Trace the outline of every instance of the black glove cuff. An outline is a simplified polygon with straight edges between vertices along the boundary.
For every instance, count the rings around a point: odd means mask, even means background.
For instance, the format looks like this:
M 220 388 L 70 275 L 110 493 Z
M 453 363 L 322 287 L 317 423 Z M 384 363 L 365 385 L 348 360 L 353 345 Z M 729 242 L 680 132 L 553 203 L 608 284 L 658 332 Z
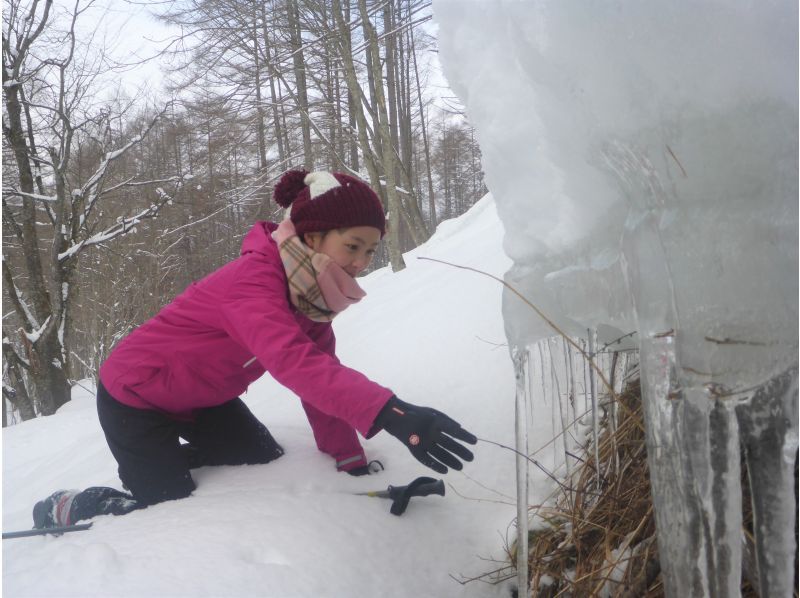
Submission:
M 349 475 L 354 476 L 358 476 L 369 475 L 377 473 L 385 469 L 382 463 L 378 460 L 372 460 L 366 465 L 362 466 L 346 471 Z
M 395 396 L 392 396 L 386 403 L 376 417 L 372 427 L 369 432 L 370 436 L 387 427 L 387 424 L 400 415 L 394 409 L 398 409 L 403 412 L 406 412 L 409 406 Z

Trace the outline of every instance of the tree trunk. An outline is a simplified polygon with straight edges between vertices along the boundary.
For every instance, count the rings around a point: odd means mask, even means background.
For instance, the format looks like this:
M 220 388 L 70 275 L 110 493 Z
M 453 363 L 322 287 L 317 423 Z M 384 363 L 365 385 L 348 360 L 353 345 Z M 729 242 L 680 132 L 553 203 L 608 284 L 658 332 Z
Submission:
M 350 86 L 348 85 L 347 99 L 348 107 L 348 121 L 350 132 L 349 136 L 350 142 L 350 166 L 355 172 L 360 169 L 359 164 L 358 141 L 356 109 L 354 105 L 356 101 L 361 102 L 360 95 L 354 95 L 350 90 Z M 349 25 L 343 25 L 340 30 L 341 39 L 345 40 L 341 55 L 350 57 L 351 67 L 352 69 L 352 37 Z M 349 24 L 350 18 L 350 5 L 348 1 L 345 6 L 344 22 Z M 336 26 L 337 13 L 341 18 L 341 14 L 334 12 L 333 19 Z M 346 69 L 346 76 L 349 76 L 349 71 Z M 344 70 L 344 58 L 342 62 Z M 337 4 L 339 0 L 335 0 Z
M 22 208 L 22 219 L 19 238 L 26 267 L 27 285 L 27 297 L 33 305 L 27 333 L 39 336 L 32 341 L 25 337 L 29 350 L 28 361 L 31 365 L 31 376 L 35 383 L 35 396 L 43 415 L 54 413 L 57 408 L 69 400 L 69 385 L 64 370 L 63 353 L 58 336 L 62 316 L 60 287 L 64 279 L 58 263 L 57 254 L 64 244 L 62 229 L 59 224 L 64 224 L 64 205 L 59 206 L 57 216 L 58 227 L 54 232 L 50 255 L 53 264 L 49 286 L 45 281 L 36 224 L 37 211 L 34 200 L 24 196 L 21 200 Z M 8 85 L 5 91 L 7 119 L 4 129 L 4 135 L 12 149 L 18 170 L 17 175 L 20 190 L 26 193 L 34 193 L 34 180 L 26 134 L 22 122 L 22 108 L 19 99 L 19 85 Z M 21 289 L 8 291 L 20 314 L 25 313 L 18 293 Z M 15 286 L 10 271 L 4 260 L 3 268 L 6 285 Z
M 396 35 L 392 34 L 384 36 L 386 75 L 386 85 L 388 94 L 388 116 L 391 144 L 396 149 L 400 147 L 398 118 L 397 79 L 397 54 L 395 44 Z M 394 30 L 393 11 L 393 1 L 389 0 L 385 5 L 383 15 L 385 33 Z M 400 180 L 399 165 L 395 169 L 395 179 Z
M 432 175 L 431 168 L 431 161 L 430 144 L 428 139 L 426 121 L 424 108 L 419 77 L 419 72 L 417 63 L 415 47 L 412 28 L 410 33 L 411 37 L 411 51 L 413 59 L 418 101 L 420 109 L 420 114 L 421 130 L 423 139 L 428 187 L 429 215 L 431 230 L 435 230 L 437 226 L 437 217 Z
M 38 235 L 36 229 L 36 211 L 33 199 L 25 197 L 22 200 L 22 249 L 30 285 L 32 289 L 31 297 L 36 317 L 41 322 L 49 313 L 49 299 L 47 295 L 39 249 Z M 21 120 L 21 106 L 19 100 L 18 85 L 8 85 L 5 90 L 7 123 L 3 128 L 4 135 L 13 152 L 18 170 L 18 180 L 20 190 L 27 193 L 34 193 L 34 182 L 23 126 Z
M 391 219 L 387 238 L 392 269 L 396 272 L 401 270 L 405 267 L 400 244 L 399 228 L 401 213 L 400 199 L 398 195 L 395 173 L 397 167 L 394 148 L 392 144 L 386 101 L 383 86 L 383 81 L 377 34 L 369 18 L 366 4 L 366 0 L 359 0 L 358 3 L 367 44 L 367 55 L 371 57 L 367 62 L 372 66 L 375 85 L 375 96 L 376 118 L 378 125 L 377 136 L 381 142 L 383 171 L 386 181 L 386 194 Z
M 345 21 L 341 9 L 340 0 L 332 0 L 332 5 L 335 21 L 340 31 L 348 33 L 338 36 L 340 43 L 340 57 L 342 61 L 345 78 L 348 89 L 351 118 L 355 121 L 355 127 L 357 132 L 358 144 L 361 149 L 372 187 L 381 195 L 385 195 L 381 189 L 378 161 L 369 143 L 367 122 L 363 109 L 363 91 L 360 86 L 356 71 L 350 43 L 349 22 Z
M 335 98 L 335 124 L 337 132 L 337 148 L 336 153 L 340 161 L 339 169 L 346 169 L 346 141 L 344 127 L 344 123 L 342 101 L 342 89 L 339 74 L 334 74 L 333 79 Z M 350 138 L 352 135 L 348 135 Z
M 424 243 L 430 235 L 416 201 L 411 170 L 411 160 L 404 161 L 401 149 L 401 138 L 400 131 L 402 127 L 400 122 L 402 90 L 400 89 L 402 81 L 402 69 L 398 68 L 402 51 L 398 49 L 398 34 L 392 33 L 384 38 L 386 50 L 386 84 L 388 92 L 388 117 L 390 136 L 390 146 L 392 150 L 392 161 L 395 181 L 401 184 L 407 192 L 397 196 L 401 212 L 414 247 Z M 394 5 L 391 0 L 385 5 L 383 15 L 385 32 L 390 32 L 395 30 Z M 382 82 L 382 73 L 376 73 L 375 79 Z M 386 116 L 385 110 L 380 114 L 380 104 L 378 110 L 382 119 Z M 375 55 L 377 55 L 377 39 Z
M 10 342 L 3 342 L 3 351 L 4 371 L 7 375 L 9 384 L 3 383 L 3 427 L 7 427 L 7 402 L 18 411 L 22 420 L 26 421 L 36 417 L 36 413 L 25 383 L 24 377 L 22 372 L 25 366 L 20 360 Z
M 399 51 L 401 68 L 400 87 L 399 91 L 401 111 L 400 121 L 401 125 L 400 137 L 402 162 L 408 166 L 410 172 L 413 158 L 413 137 L 412 114 L 411 108 L 412 104 L 411 79 L 410 72 L 411 34 L 414 28 L 409 26 L 403 34 L 399 36 L 398 40 L 406 40 L 399 45 Z M 408 18 L 411 19 L 411 10 L 409 5 L 408 10 Z M 397 14 L 402 15 L 401 8 Z M 416 174 L 416 168 L 412 171 Z
M 337 146 L 339 142 L 340 113 L 337 92 L 335 88 L 333 69 L 330 58 L 330 56 L 327 52 L 325 59 L 327 96 L 330 98 L 330 109 L 328 131 L 329 156 L 328 161 L 331 170 L 341 170 L 340 158 L 341 154 L 337 150 Z
M 302 41 L 297 0 L 290 0 L 287 4 L 289 23 L 290 41 L 297 92 L 298 108 L 300 112 L 304 159 L 304 167 L 310 171 L 314 169 L 314 159 L 312 151 L 306 76 L 304 54 L 302 48 Z
M 288 146 L 284 141 L 284 128 L 281 118 L 282 107 L 279 110 L 279 97 L 276 89 L 275 78 L 270 74 L 269 78 L 271 105 L 272 103 L 272 112 L 273 126 L 278 148 L 279 161 L 284 166 L 288 156 Z M 272 61 L 272 51 L 269 36 L 269 29 L 267 23 L 266 2 L 261 2 L 261 13 L 263 32 L 265 60 L 269 71 L 271 72 L 273 68 Z
M 253 18 L 252 40 L 253 44 L 254 78 L 255 95 L 256 103 L 256 128 L 259 162 L 259 168 L 263 171 L 267 169 L 266 146 L 266 137 L 265 116 L 261 89 L 262 81 L 261 64 L 258 45 L 259 44 L 256 18 Z M 255 17 L 255 10 L 253 16 Z
M 64 370 L 58 365 L 61 360 L 61 345 L 56 334 L 58 328 L 54 326 L 52 332 L 41 337 L 35 344 L 35 355 L 32 351 L 31 375 L 35 390 L 36 401 L 41 415 L 46 416 L 54 414 L 58 408 L 70 400 L 70 385 Z

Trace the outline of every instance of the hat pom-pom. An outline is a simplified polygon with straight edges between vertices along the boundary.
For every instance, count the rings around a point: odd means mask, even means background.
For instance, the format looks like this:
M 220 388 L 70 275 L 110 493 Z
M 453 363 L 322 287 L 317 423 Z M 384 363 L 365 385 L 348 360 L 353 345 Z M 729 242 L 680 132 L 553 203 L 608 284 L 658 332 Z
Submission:
M 304 180 L 308 172 L 303 169 L 298 170 L 291 170 L 284 173 L 274 189 L 273 198 L 276 203 L 284 208 L 288 208 L 305 186 Z

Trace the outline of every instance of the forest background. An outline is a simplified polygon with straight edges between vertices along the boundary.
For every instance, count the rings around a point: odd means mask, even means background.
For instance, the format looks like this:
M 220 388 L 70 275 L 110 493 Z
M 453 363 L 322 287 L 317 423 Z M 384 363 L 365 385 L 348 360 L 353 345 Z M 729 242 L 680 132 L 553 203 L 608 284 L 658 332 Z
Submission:
M 402 254 L 426 241 L 441 221 L 461 215 L 486 192 L 475 135 L 440 74 L 430 0 L 172 0 L 168 2 L 8 0 L 3 5 L 3 210 L 3 426 L 54 412 L 69 399 L 72 384 L 91 376 L 116 343 L 190 284 L 239 254 L 241 239 L 255 220 L 280 220 L 283 213 L 271 200 L 273 185 L 286 169 L 333 170 L 359 174 L 379 192 L 389 215 L 389 231 L 372 267 L 404 268 Z M 125 51 L 131 40 L 145 40 L 144 51 Z M 144 11 L 152 17 L 153 31 L 142 30 Z M 136 13 L 137 19 L 118 19 Z

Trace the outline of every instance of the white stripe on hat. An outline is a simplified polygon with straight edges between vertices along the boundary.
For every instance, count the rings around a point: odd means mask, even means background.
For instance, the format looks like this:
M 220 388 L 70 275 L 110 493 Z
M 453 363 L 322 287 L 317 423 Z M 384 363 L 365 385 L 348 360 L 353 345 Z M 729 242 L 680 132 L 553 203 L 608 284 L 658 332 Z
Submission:
M 341 185 L 331 173 L 326 171 L 317 171 L 307 174 L 303 182 L 309 187 L 310 197 L 312 200 L 317 197 L 336 187 L 340 187 Z

